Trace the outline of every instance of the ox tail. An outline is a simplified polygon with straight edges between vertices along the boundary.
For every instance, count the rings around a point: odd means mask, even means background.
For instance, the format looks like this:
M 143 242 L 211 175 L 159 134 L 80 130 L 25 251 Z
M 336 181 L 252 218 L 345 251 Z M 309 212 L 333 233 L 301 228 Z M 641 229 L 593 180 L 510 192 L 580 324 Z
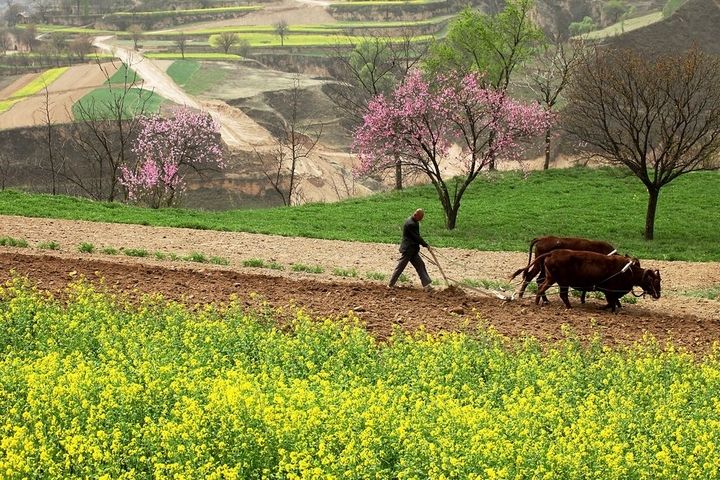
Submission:
M 518 269 L 510 278 L 510 280 L 514 279 L 516 277 L 521 273 L 526 273 L 534 266 L 540 261 L 544 260 L 546 257 L 553 253 L 552 251 L 547 253 L 546 253 L 535 258 L 535 260 L 529 263 L 526 267 Z
M 537 238 L 532 239 L 529 246 L 529 251 L 528 263 L 527 265 L 529 269 L 532 259 L 532 254 L 534 245 L 540 240 L 540 237 L 535 237 Z M 521 272 L 516 272 L 515 276 L 520 273 Z

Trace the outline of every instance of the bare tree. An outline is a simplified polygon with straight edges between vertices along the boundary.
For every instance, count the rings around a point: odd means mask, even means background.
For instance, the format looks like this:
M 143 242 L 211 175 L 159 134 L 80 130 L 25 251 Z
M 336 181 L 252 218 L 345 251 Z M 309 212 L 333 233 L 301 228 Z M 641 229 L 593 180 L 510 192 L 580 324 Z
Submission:
M 280 38 L 281 42 L 281 46 L 284 46 L 284 39 L 289 33 L 289 26 L 286 20 L 283 19 L 279 21 L 274 25 L 275 31 Z
M 93 199 L 115 201 L 120 193 L 119 172 L 121 166 L 128 163 L 132 144 L 139 130 L 139 119 L 147 112 L 147 103 L 154 92 L 142 89 L 143 84 L 129 65 L 124 65 L 125 78 L 122 83 L 110 83 L 111 73 L 105 65 L 97 63 L 107 80 L 108 95 L 102 100 L 92 96 L 80 100 L 74 106 L 76 128 L 72 140 L 82 156 L 81 165 L 76 167 L 66 166 L 63 176 Z
M 660 190 L 677 177 L 692 171 L 718 168 L 715 158 L 720 147 L 720 58 L 703 53 L 695 48 L 681 54 L 653 58 L 646 53 L 628 50 L 594 51 L 586 55 L 573 77 L 568 90 L 568 105 L 565 110 L 565 128 L 583 142 L 590 152 L 609 162 L 626 167 L 641 180 L 649 193 L 644 236 L 648 241 L 654 238 L 654 225 Z
M 32 3 L 33 10 L 42 23 L 48 23 L 49 16 L 51 11 L 53 7 L 53 0 L 34 0 Z
M 15 169 L 12 168 L 10 160 L 11 156 L 5 151 L 0 151 L 0 191 L 5 191 L 6 185 L 10 182 L 13 172 L 18 169 Z
M 54 125 L 52 119 L 52 106 L 48 86 L 44 85 L 43 94 L 44 92 L 44 100 L 41 109 L 43 128 L 44 126 L 44 142 L 47 150 L 46 161 L 43 170 L 50 172 L 51 188 L 52 195 L 58 194 L 58 177 L 63 168 L 64 161 L 62 155 L 63 149 L 58 147 L 56 140 Z
M 185 57 L 185 51 L 187 46 L 188 40 L 186 33 L 181 31 L 175 38 L 174 40 L 176 47 L 180 50 L 182 58 L 184 59 Z
M 66 50 L 67 46 L 66 41 L 66 36 L 61 32 L 52 32 L 50 35 L 50 44 L 52 48 L 53 53 L 59 55 Z
M 238 34 L 234 32 L 223 32 L 219 34 L 210 37 L 210 43 L 211 45 L 221 49 L 226 54 L 228 54 L 231 48 L 236 45 L 240 42 L 240 38 Z
M 5 21 L 9 27 L 13 27 L 17 24 L 18 16 L 22 11 L 22 5 L 9 1 L 3 15 Z
M 276 140 L 276 144 L 272 150 L 270 161 L 263 161 L 264 167 L 264 174 L 273 188 L 282 199 L 284 205 L 289 206 L 297 203 L 302 199 L 301 186 L 302 179 L 298 173 L 299 163 L 308 158 L 316 146 L 322 134 L 322 123 L 314 132 L 308 127 L 302 126 L 299 118 L 301 93 L 300 82 L 297 77 L 293 81 L 293 88 L 289 90 L 290 97 L 287 103 L 290 108 L 289 117 L 284 120 L 282 132 Z
M 567 86 L 571 75 L 582 57 L 583 44 L 572 45 L 563 43 L 557 37 L 553 42 L 545 45 L 540 52 L 536 62 L 536 66 L 528 74 L 525 78 L 524 85 L 532 91 L 536 100 L 549 111 L 554 111 L 561 99 L 561 95 Z M 545 146 L 544 151 L 545 155 L 544 166 L 545 171 L 549 168 L 551 157 L 551 145 L 552 129 L 548 128 L 545 133 Z
M 70 52 L 76 56 L 81 62 L 85 62 L 85 57 L 93 51 L 92 38 L 86 35 L 81 35 L 72 40 L 68 47 Z
M 31 53 L 38 42 L 37 38 L 37 31 L 36 26 L 32 24 L 28 24 L 25 29 L 18 30 L 17 36 L 17 40 L 24 45 Z
M 143 30 L 141 26 L 137 24 L 133 24 L 128 27 L 128 31 L 130 35 L 133 42 L 133 47 L 137 52 L 139 45 L 139 43 L 143 35 Z
M 0 56 L 4 56 L 8 50 L 12 49 L 12 39 L 7 31 L 3 29 L 4 30 L 0 30 Z

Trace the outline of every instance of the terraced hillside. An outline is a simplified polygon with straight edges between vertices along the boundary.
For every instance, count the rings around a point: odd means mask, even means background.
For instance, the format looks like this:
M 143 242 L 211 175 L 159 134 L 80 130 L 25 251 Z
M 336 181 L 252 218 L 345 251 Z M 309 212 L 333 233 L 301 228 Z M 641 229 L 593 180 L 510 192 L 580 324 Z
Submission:
M 689 0 L 671 16 L 659 22 L 628 32 L 624 34 L 606 39 L 605 44 L 613 47 L 639 49 L 655 55 L 684 51 L 695 45 L 709 53 L 720 54 L 720 2 L 716 0 Z

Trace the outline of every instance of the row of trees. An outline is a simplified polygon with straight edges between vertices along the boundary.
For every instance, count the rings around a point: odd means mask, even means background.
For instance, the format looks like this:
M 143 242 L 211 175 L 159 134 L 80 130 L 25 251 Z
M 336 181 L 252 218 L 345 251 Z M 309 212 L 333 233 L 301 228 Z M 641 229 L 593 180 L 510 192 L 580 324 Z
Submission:
M 49 24 L 54 17 L 71 15 L 78 16 L 99 15 L 117 11 L 127 10 L 135 4 L 129 0 L 34 0 L 20 3 L 13 0 L 7 0 L 4 16 L 5 23 L 13 27 L 21 18 L 26 20 L 29 16 L 32 21 Z
M 356 48 L 346 65 L 352 80 L 370 99 L 366 108 L 355 110 L 364 114 L 356 129 L 354 148 L 362 160 L 357 173 L 364 176 L 391 168 L 423 173 L 435 187 L 445 214 L 447 229 L 454 229 L 463 194 L 481 170 L 495 168 L 495 161 L 517 155 L 523 140 L 543 134 L 546 142 L 546 168 L 549 162 L 549 147 L 554 123 L 576 138 L 581 152 L 627 168 L 643 182 L 648 192 L 645 239 L 652 239 L 660 189 L 679 176 L 694 170 L 719 168 L 720 130 L 720 60 L 697 50 L 658 58 L 636 52 L 604 50 L 547 42 L 530 19 L 531 0 L 510 0 L 503 11 L 491 17 L 469 9 L 451 24 L 447 39 L 432 46 L 424 60 L 403 73 L 396 56 L 390 61 L 376 61 L 378 53 L 391 51 L 375 41 Z M 532 106 L 520 103 L 510 97 L 518 83 L 522 83 L 536 98 Z M 525 69 L 524 82 L 512 82 L 514 72 L 530 61 L 533 66 Z M 463 166 L 462 172 L 447 174 L 447 162 Z

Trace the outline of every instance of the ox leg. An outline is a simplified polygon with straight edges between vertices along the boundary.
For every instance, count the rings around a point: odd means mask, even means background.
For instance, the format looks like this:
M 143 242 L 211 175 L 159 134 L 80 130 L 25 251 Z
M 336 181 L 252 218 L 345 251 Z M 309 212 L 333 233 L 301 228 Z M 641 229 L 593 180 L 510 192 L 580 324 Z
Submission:
M 620 298 L 616 295 L 605 292 L 607 304 L 601 308 L 604 310 L 609 308 L 613 313 L 621 308 Z
M 526 289 L 528 285 L 539 272 L 542 274 L 542 269 L 535 265 L 523 275 L 523 281 L 518 294 L 518 298 L 522 298 Z M 538 286 L 541 282 L 538 277 Z
M 581 304 L 583 304 L 585 303 L 586 297 L 587 292 L 584 290 L 580 290 L 581 294 L 580 295 L 580 300 Z
M 619 300 L 617 296 L 609 293 L 606 293 L 607 306 L 604 308 L 609 308 L 613 314 L 616 310 L 616 305 L 620 304 L 619 303 Z
M 550 273 L 546 274 L 544 282 L 540 285 L 539 285 L 535 300 L 536 305 L 539 304 L 540 299 L 543 298 L 543 305 L 548 303 L 545 293 L 548 288 L 555 283 L 555 282 Z
M 561 286 L 560 289 L 560 297 L 563 302 L 568 309 L 572 307 L 571 306 L 569 300 L 569 287 L 565 286 Z

